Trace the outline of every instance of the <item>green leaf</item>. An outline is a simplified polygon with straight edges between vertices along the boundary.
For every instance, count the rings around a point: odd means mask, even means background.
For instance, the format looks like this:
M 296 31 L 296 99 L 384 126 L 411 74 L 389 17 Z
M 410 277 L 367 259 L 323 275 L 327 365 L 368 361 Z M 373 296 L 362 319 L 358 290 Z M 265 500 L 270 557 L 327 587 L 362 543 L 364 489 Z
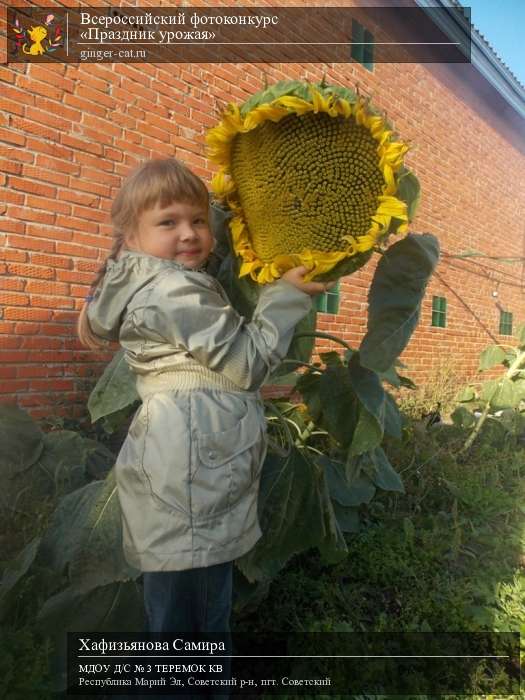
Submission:
M 59 577 L 63 575 L 68 565 L 70 582 L 77 591 L 83 592 L 117 581 L 124 581 L 138 577 L 141 573 L 128 565 L 123 556 L 122 543 L 121 514 L 113 468 L 105 479 L 93 482 L 73 492 L 60 501 L 42 541 L 39 553 L 39 562 L 53 569 Z
M 360 364 L 360 352 L 352 354 L 348 366 L 348 374 L 353 389 L 361 404 L 357 426 L 352 441 L 351 454 L 357 454 L 370 450 L 381 443 L 384 430 L 386 406 L 386 393 L 377 374 L 373 371 Z
M 506 354 L 505 350 L 501 347 L 497 345 L 491 345 L 484 349 L 480 356 L 480 361 L 478 371 L 486 370 L 502 363 L 505 358 Z
M 525 416 L 519 412 L 513 409 L 504 409 L 498 419 L 510 434 L 517 436 L 521 435 L 525 430 Z
M 241 315 L 250 321 L 257 303 L 261 289 L 260 285 L 248 276 L 239 277 L 239 263 L 232 249 L 224 258 L 217 273 L 216 278 L 220 283 L 233 307 Z
M 293 371 L 279 376 L 271 377 L 271 381 L 268 381 L 268 384 L 277 385 L 286 385 L 295 386 L 296 383 L 301 375 L 297 372 Z
M 381 428 L 374 416 L 362 406 L 359 408 L 359 419 L 355 430 L 350 448 L 350 455 L 358 455 L 370 451 L 380 444 L 383 436 Z
M 409 222 L 414 220 L 421 198 L 420 184 L 418 178 L 409 170 L 404 166 L 402 172 L 398 179 L 398 187 L 396 196 L 407 204 L 407 210 Z
M 293 337 L 287 353 L 285 359 L 291 359 L 306 363 L 310 362 L 315 342 L 315 336 L 306 336 L 298 337 L 301 333 L 315 332 L 317 311 L 316 310 L 313 306 L 307 315 L 296 324 Z M 269 379 L 269 384 L 274 377 L 290 372 L 290 364 L 282 363 L 274 372 Z
M 402 429 L 405 422 L 393 396 L 389 392 L 385 392 L 385 407 L 384 432 L 394 438 L 401 439 L 402 435 Z
M 46 477 L 39 491 L 54 496 L 63 495 L 87 484 L 89 480 L 85 467 L 88 449 L 81 435 L 69 430 L 63 430 L 47 433 L 44 438 L 45 448 L 37 464 Z
M 360 524 L 359 511 L 358 507 L 345 507 L 334 501 L 333 503 L 334 513 L 341 531 L 347 533 L 358 533 L 361 529 Z
M 269 452 L 262 471 L 259 501 L 260 522 L 263 535 L 249 552 L 236 560 L 236 564 L 248 581 L 262 580 L 276 575 L 286 564 L 293 555 L 314 546 L 318 548 L 322 555 L 331 558 L 344 558 L 347 552 L 346 544 L 337 524 L 331 504 L 323 469 L 316 466 L 306 453 L 293 448 L 289 456 L 284 460 Z
M 86 458 L 86 473 L 93 479 L 104 479 L 115 463 L 115 455 L 104 445 L 94 440 L 88 438 L 84 438 L 84 445 L 87 451 Z
M 514 383 L 511 379 L 504 377 L 497 384 L 495 392 L 492 395 L 490 399 L 490 405 L 492 409 L 496 411 L 508 408 L 514 408 L 518 405 L 519 401 L 514 388 Z
M 66 588 L 45 601 L 34 622 L 34 626 L 44 638 L 50 638 L 53 646 L 49 666 L 56 692 L 65 692 L 68 687 L 68 651 L 67 646 L 68 632 L 74 631 L 78 633 L 106 633 L 135 634 L 142 633 L 144 628 L 144 608 L 142 588 L 132 582 L 111 584 L 94 589 L 86 593 L 78 591 L 73 587 Z
M 420 309 L 427 285 L 439 259 L 439 244 L 434 235 L 426 234 L 410 234 L 390 247 L 381 258 L 376 269 L 368 297 L 369 304 L 368 329 L 360 347 L 361 365 L 376 371 L 386 371 L 405 348 L 419 320 Z
M 517 403 L 521 400 L 525 401 L 525 378 L 519 378 L 514 380 L 514 392 Z
M 466 407 L 462 406 L 458 406 L 451 415 L 452 420 L 455 425 L 460 428 L 464 429 L 468 429 L 474 426 L 476 422 L 476 418 Z
M 401 381 L 401 386 L 412 389 L 417 389 L 417 385 L 409 378 L 401 375 L 399 375 L 400 383 Z
M 359 476 L 350 484 L 347 480 L 344 465 L 331 459 L 325 455 L 320 455 L 316 458 L 316 462 L 323 465 L 329 490 L 330 496 L 336 503 L 345 508 L 358 506 L 362 503 L 368 503 L 375 491 L 366 475 Z
M 384 451 L 381 447 L 376 447 L 371 454 L 371 458 L 375 467 L 375 473 L 372 477 L 372 480 L 376 486 L 384 490 L 405 493 L 405 488 L 400 476 L 395 470 L 388 459 Z
M 485 402 L 490 402 L 493 396 L 495 395 L 499 381 L 498 379 L 492 379 L 484 382 L 481 387 L 480 392 L 480 399 Z
M 112 632 L 117 631 L 142 632 L 143 618 L 143 598 L 140 588 L 132 582 L 124 583 L 120 582 L 91 590 L 88 594 L 71 586 L 48 599 L 39 611 L 36 620 L 43 632 L 59 634 L 67 641 L 67 631 L 86 632 Z
M 136 389 L 134 376 L 125 360 L 124 350 L 119 350 L 104 371 L 90 395 L 87 405 L 93 423 L 102 417 L 127 407 L 140 399 Z
M 248 614 L 255 612 L 268 596 L 270 590 L 271 582 L 270 578 L 250 583 L 242 573 L 238 567 L 234 565 L 233 572 L 233 609 L 234 615 L 244 612 Z
M 323 408 L 320 396 L 321 392 L 321 379 L 324 372 L 317 373 L 309 370 L 301 375 L 296 384 L 296 390 L 300 392 L 304 401 L 308 408 L 308 411 L 315 423 L 319 423 L 323 412 Z
M 14 559 L 8 562 L 4 569 L 2 578 L 0 584 L 0 620 L 4 619 L 13 601 L 12 596 L 13 589 L 27 572 L 35 559 L 41 540 L 41 536 L 36 536 L 22 549 Z
M 361 504 L 366 504 L 370 502 L 376 493 L 376 489 L 371 479 L 365 474 L 361 474 L 353 483 L 349 488 L 346 506 L 351 506 L 349 505 L 357 506 Z
M 379 377 L 382 381 L 386 381 L 392 386 L 399 388 L 401 385 L 401 381 L 400 377 L 395 368 L 395 366 L 390 366 L 386 371 L 382 372 L 378 372 Z
M 329 351 L 320 353 L 319 352 L 319 356 L 322 362 L 323 362 L 327 365 L 342 366 L 341 355 L 336 351 Z
M 456 401 L 461 402 L 469 402 L 475 400 L 476 396 L 476 393 L 473 387 L 468 386 L 461 390 L 456 399 Z
M 44 435 L 38 426 L 26 412 L 15 405 L 7 404 L 0 404 L 0 472 L 4 479 L 20 473 L 32 466 L 39 458 L 44 448 L 43 439 Z
M 322 375 L 319 384 L 319 400 L 323 411 L 319 421 L 320 425 L 345 447 L 349 445 L 357 425 L 358 415 L 358 402 L 349 377 L 347 368 L 342 365 L 333 364 L 328 366 Z

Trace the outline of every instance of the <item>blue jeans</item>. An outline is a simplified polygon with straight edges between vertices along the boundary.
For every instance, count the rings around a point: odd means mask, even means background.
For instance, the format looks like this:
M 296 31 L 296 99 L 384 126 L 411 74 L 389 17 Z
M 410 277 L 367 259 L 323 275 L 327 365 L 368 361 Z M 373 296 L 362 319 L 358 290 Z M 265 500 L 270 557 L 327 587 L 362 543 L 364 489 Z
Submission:
M 197 641 L 200 633 L 224 633 L 218 640 L 224 640 L 226 648 L 224 652 L 219 651 L 218 656 L 232 654 L 230 622 L 232 603 L 233 560 L 215 565 L 179 571 L 143 572 L 144 600 L 147 622 L 147 632 L 152 633 L 167 633 L 179 635 L 194 635 Z M 173 695 L 174 698 L 204 698 L 204 693 L 209 697 L 227 700 L 231 686 L 200 686 L 202 694 L 198 695 L 199 687 L 193 685 L 190 689 L 193 695 Z M 231 678 L 231 658 L 217 658 L 210 656 L 209 662 L 221 664 L 223 669 L 221 674 L 210 673 L 209 678 Z M 207 663 L 207 659 L 192 659 L 189 663 Z M 169 694 L 157 697 L 170 698 Z M 166 661 L 172 663 L 174 658 Z M 196 652 L 197 656 L 203 652 Z

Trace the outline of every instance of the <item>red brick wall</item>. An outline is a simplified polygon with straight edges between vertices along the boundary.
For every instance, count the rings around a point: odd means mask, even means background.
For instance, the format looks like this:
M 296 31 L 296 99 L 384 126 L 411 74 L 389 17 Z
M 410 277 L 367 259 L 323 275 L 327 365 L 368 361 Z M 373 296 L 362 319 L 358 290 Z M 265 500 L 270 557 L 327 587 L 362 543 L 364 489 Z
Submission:
M 68 65 L 14 64 L 0 66 L 1 201 L 0 248 L 0 356 L 1 402 L 16 402 L 37 417 L 52 414 L 84 416 L 86 397 L 112 353 L 94 353 L 79 346 L 73 326 L 92 277 L 103 261 L 111 244 L 108 212 L 113 197 L 126 173 L 144 158 L 172 154 L 186 163 L 208 183 L 215 167 L 205 156 L 204 131 L 215 123 L 215 101 L 241 101 L 262 87 L 265 75 L 270 83 L 283 78 L 321 79 L 351 86 L 357 82 L 392 119 L 401 137 L 414 143 L 406 161 L 419 177 L 424 195 L 413 231 L 436 233 L 446 254 L 474 249 L 489 255 L 523 257 L 525 206 L 522 184 L 525 180 L 525 161 L 518 148 L 515 125 L 503 113 L 504 104 L 471 66 L 438 67 L 421 64 L 376 64 L 373 72 L 353 64 L 139 64 L 72 64 Z M 452 356 L 465 379 L 475 373 L 479 351 L 494 339 L 505 343 L 507 339 L 498 335 L 498 312 L 492 292 L 497 286 L 497 302 L 514 314 L 515 323 L 525 320 L 523 262 L 511 264 L 485 259 L 457 260 L 444 256 L 428 289 L 419 326 L 401 359 L 411 368 L 409 374 L 417 383 L 442 358 Z M 319 314 L 319 330 L 333 333 L 358 347 L 366 322 L 366 293 L 375 264 L 370 264 L 362 271 L 342 281 L 339 315 Z M 432 294 L 448 297 L 448 328 L 430 327 Z M 340 347 L 319 341 L 317 351 Z M 488 99 L 477 96 L 483 88 Z

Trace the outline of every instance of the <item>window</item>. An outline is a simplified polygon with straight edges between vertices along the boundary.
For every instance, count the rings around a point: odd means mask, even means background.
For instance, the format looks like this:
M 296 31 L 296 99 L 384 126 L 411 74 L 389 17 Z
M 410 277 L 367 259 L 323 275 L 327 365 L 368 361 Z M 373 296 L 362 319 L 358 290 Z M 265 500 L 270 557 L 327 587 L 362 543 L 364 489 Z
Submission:
M 374 38 L 371 32 L 366 29 L 356 20 L 352 20 L 351 55 L 354 60 L 360 63 L 366 68 L 371 71 L 373 70 L 374 50 Z
M 433 296 L 432 301 L 432 321 L 430 325 L 443 328 L 446 327 L 446 298 L 437 296 Z
M 340 280 L 338 280 L 335 286 L 323 294 L 317 294 L 314 298 L 314 308 L 316 308 L 318 312 L 324 312 L 334 314 L 338 314 L 339 308 Z
M 513 314 L 511 312 L 500 310 L 499 333 L 503 335 L 512 335 Z

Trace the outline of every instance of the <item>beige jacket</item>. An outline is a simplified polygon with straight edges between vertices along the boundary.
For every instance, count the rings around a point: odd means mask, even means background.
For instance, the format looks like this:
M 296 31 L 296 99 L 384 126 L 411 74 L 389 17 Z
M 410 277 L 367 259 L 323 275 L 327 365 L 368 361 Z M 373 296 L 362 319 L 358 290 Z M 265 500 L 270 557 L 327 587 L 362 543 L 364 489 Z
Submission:
M 284 279 L 263 286 L 251 322 L 235 312 L 219 282 L 201 269 L 191 270 L 180 263 L 126 250 L 117 261 L 109 261 L 107 272 L 88 307 L 88 317 L 94 332 L 107 339 L 120 340 L 127 361 L 137 378 L 137 390 L 144 401 L 134 416 L 115 466 L 122 517 L 124 554 L 129 564 L 142 571 L 181 570 L 211 565 L 234 559 L 249 551 L 262 535 L 257 510 L 260 476 L 267 449 L 266 423 L 259 389 L 287 353 L 296 324 L 311 310 L 312 298 Z

